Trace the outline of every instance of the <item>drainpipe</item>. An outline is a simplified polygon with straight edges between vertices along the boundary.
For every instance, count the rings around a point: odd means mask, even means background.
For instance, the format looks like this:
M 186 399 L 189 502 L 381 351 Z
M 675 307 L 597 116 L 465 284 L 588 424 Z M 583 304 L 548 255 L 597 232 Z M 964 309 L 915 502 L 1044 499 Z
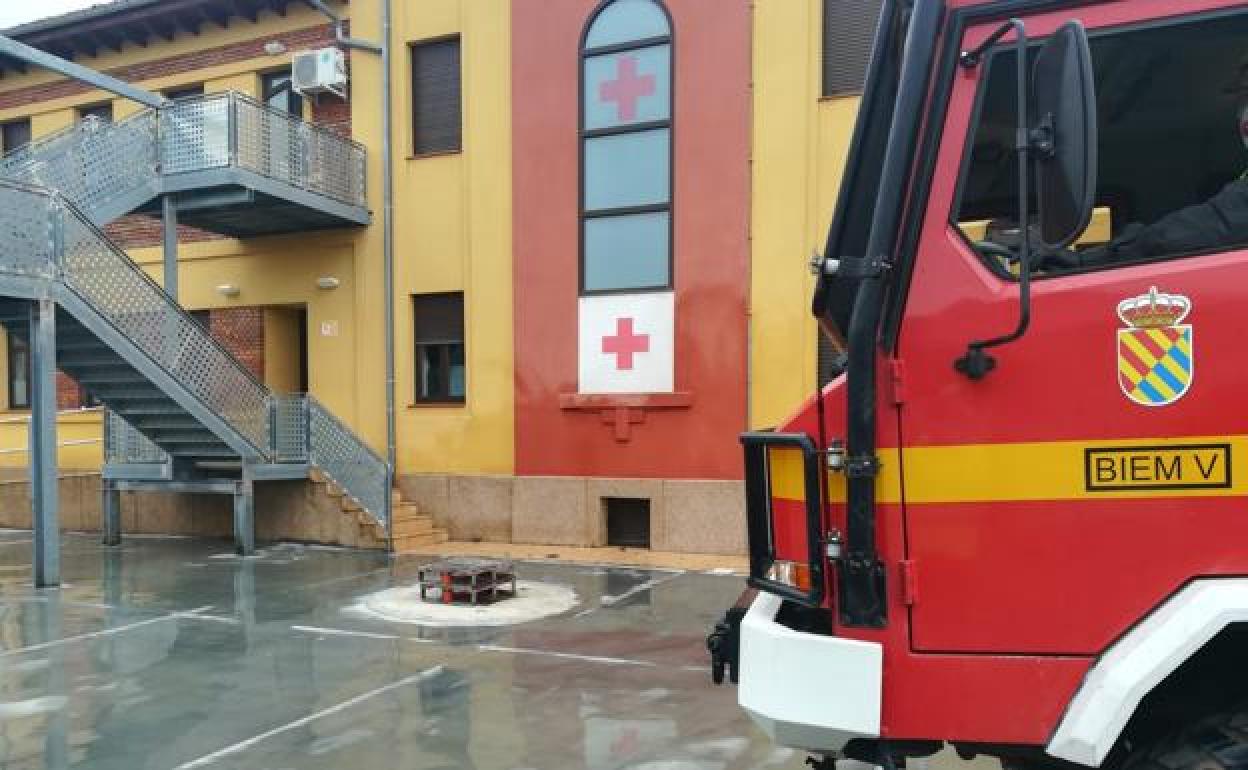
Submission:
M 397 433 L 395 407 L 395 353 L 394 262 L 393 258 L 394 236 L 393 220 L 394 206 L 393 152 L 392 141 L 393 134 L 392 71 L 391 19 L 392 0 L 382 0 L 383 50 L 383 117 L 384 131 L 383 146 L 384 182 L 383 198 L 384 216 L 383 239 L 385 340 L 387 449 L 387 480 L 385 504 L 387 520 L 387 531 L 392 547 L 393 535 L 393 488 L 397 463 Z
M 392 148 L 393 126 L 393 105 L 391 83 L 392 0 L 380 0 L 382 11 L 382 44 L 378 44 L 346 36 L 343 19 L 321 0 L 304 0 L 308 5 L 322 13 L 334 23 L 336 42 L 348 48 L 379 54 L 382 60 L 383 120 L 382 160 L 383 168 L 383 265 L 385 336 L 385 382 L 387 443 L 386 458 L 386 490 L 384 506 L 388 540 L 392 547 L 393 533 L 393 489 L 397 458 L 395 387 L 394 320 L 394 269 L 393 252 L 394 230 L 393 226 L 394 190 Z
M 344 21 L 340 16 L 321 0 L 304 0 L 307 4 L 329 18 L 334 23 L 335 37 L 337 42 L 347 48 L 366 51 L 387 57 L 389 34 L 384 37 L 385 42 L 381 45 L 351 37 L 345 34 L 345 28 Z M 383 0 L 383 28 L 387 26 L 390 4 L 389 0 Z

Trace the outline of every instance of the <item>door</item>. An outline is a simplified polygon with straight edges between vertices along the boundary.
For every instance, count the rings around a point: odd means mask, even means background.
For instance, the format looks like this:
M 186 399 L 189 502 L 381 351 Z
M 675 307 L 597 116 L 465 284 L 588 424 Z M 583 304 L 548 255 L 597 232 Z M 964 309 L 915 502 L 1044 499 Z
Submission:
M 1167 3 L 1112 2 L 1077 10 L 1092 36 L 1101 132 L 1097 215 L 1075 252 L 1042 263 L 1035 283 L 1032 327 L 1020 341 L 992 351 L 998 368 L 975 382 L 953 368 L 969 342 L 1004 335 L 1018 322 L 1019 293 L 1005 257 L 1017 242 L 1013 138 L 1013 61 L 1003 52 L 956 76 L 898 343 L 906 379 L 900 422 L 909 557 L 914 562 L 917 590 L 911 613 L 913 645 L 923 651 L 1095 654 L 1194 575 L 1248 572 L 1248 466 L 1248 411 L 1241 406 L 1248 384 L 1243 334 L 1248 265 L 1248 153 L 1241 135 L 1248 98 L 1248 10 L 1175 0 Z M 1047 35 L 1074 13 L 1068 9 L 1026 19 L 1031 37 Z M 991 27 L 970 28 L 963 50 L 987 36 Z M 1168 18 L 1138 18 L 1149 9 Z

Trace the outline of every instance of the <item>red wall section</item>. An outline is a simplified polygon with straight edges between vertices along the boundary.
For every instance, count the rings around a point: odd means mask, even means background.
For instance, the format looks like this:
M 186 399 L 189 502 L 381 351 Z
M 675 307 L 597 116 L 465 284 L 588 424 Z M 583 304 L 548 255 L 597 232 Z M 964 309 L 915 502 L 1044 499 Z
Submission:
M 674 40 L 674 213 L 676 316 L 676 390 L 693 396 L 689 407 L 644 410 L 644 422 L 630 425 L 624 442 L 599 411 L 561 409 L 559 396 L 577 391 L 579 46 L 582 30 L 597 0 L 543 0 L 541 13 L 513 13 L 514 249 L 516 424 L 516 473 L 523 475 L 570 475 L 666 478 L 739 478 L 741 460 L 736 436 L 746 425 L 750 75 L 750 21 L 748 0 L 668 0 Z

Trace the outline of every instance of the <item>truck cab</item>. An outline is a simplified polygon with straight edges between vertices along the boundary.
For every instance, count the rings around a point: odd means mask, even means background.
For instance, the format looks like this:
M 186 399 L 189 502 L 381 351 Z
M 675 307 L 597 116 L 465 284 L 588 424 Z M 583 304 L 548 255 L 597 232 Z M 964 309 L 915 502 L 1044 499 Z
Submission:
M 818 763 L 845 756 L 887 766 L 952 745 L 965 756 L 984 754 L 1026 766 L 1232 766 L 1248 754 L 1248 668 L 1241 664 L 1248 628 L 1248 393 L 1243 322 L 1248 267 L 1248 5 L 1224 0 L 996 0 L 887 0 L 883 12 L 843 187 L 819 273 L 814 315 L 844 352 L 842 371 L 782 426 L 743 436 L 753 599 L 739 621 L 720 630 L 739 639 L 739 703 L 780 744 L 813 752 Z

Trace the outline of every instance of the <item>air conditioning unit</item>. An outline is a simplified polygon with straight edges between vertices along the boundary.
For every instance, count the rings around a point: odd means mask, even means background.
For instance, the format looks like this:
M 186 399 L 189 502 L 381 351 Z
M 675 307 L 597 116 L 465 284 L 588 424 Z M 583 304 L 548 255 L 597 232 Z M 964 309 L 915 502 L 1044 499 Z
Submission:
M 293 58 L 292 69 L 293 90 L 302 95 L 317 95 L 323 93 L 331 93 L 345 99 L 348 79 L 344 52 L 337 48 L 329 47 L 320 49 L 296 53 Z

